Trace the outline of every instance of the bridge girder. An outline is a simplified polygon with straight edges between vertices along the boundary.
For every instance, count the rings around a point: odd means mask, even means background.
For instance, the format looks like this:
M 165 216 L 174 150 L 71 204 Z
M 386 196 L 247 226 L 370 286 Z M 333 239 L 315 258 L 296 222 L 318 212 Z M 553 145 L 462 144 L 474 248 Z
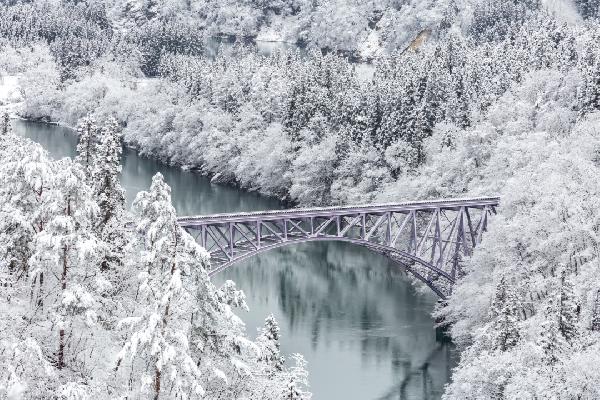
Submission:
M 451 293 L 453 284 L 462 274 L 461 261 L 465 256 L 469 256 L 482 239 L 482 235 L 487 229 L 489 216 L 495 213 L 499 203 L 499 197 L 447 200 L 374 205 L 353 207 L 336 207 L 282 210 L 179 218 L 179 224 L 191 234 L 211 255 L 211 276 L 236 263 L 268 250 L 293 244 L 316 241 L 341 241 L 363 246 L 386 256 L 431 288 L 442 299 Z

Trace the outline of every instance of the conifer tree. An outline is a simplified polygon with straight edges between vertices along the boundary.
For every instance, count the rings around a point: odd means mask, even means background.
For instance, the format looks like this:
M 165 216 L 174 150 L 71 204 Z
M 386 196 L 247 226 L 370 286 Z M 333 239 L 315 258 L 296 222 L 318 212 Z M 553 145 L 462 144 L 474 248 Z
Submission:
M 93 157 L 95 162 L 93 177 L 95 184 L 95 191 L 101 211 L 100 225 L 104 226 L 113 218 L 119 217 L 124 208 L 125 196 L 119 180 L 119 175 L 121 171 L 121 162 L 120 158 L 122 150 L 121 140 L 119 127 L 117 121 L 111 117 L 101 131 L 99 141 L 93 153 Z
M 79 138 L 77 148 L 77 155 L 75 159 L 83 168 L 87 182 L 92 182 L 93 175 L 97 160 L 96 159 L 97 149 L 96 149 L 99 130 L 94 120 L 91 116 L 88 116 L 78 123 L 77 131 Z
M 243 295 L 228 284 L 219 292 L 211 283 L 205 268 L 208 262 L 208 254 L 177 223 L 176 213 L 171 203 L 170 187 L 165 183 L 161 173 L 154 176 L 149 192 L 140 192 L 133 204 L 139 221 L 136 229 L 140 236 L 140 242 L 135 247 L 142 247 L 142 257 L 132 257 L 133 267 L 140 271 L 139 301 L 140 305 L 137 316 L 123 320 L 123 325 L 131 325 L 134 329 L 118 357 L 117 370 L 129 370 L 133 374 L 130 378 L 138 382 L 132 393 L 145 393 L 155 399 L 162 398 L 164 392 L 176 398 L 183 396 L 200 397 L 208 389 L 210 378 L 216 376 L 225 377 L 231 367 L 243 365 L 243 361 L 236 358 L 236 354 L 243 358 L 244 349 L 251 343 L 243 338 L 243 323 L 232 314 L 230 305 L 243 305 Z M 132 368 L 122 368 L 123 360 L 132 359 Z
M 491 311 L 493 322 L 492 328 L 494 337 L 493 348 L 498 349 L 503 352 L 513 347 L 518 343 L 520 336 L 518 325 L 518 321 L 519 303 L 512 287 L 507 282 L 503 276 L 496 288 L 495 298 L 492 304 Z
M 566 349 L 566 343 L 560 331 L 559 322 L 559 314 L 556 303 L 553 299 L 550 299 L 545 311 L 545 319 L 540 326 L 540 330 L 538 344 L 541 348 L 543 352 L 543 361 L 548 365 L 554 365 L 560 360 L 561 354 Z
M 592 318 L 592 330 L 595 331 L 600 331 L 600 290 L 596 291 L 596 296 L 594 302 Z
M 5 136 L 11 133 L 12 129 L 11 123 L 10 120 L 10 116 L 6 111 L 2 116 L 0 120 L 0 136 L 4 137 Z
M 89 277 L 94 274 L 99 255 L 97 240 L 94 236 L 92 228 L 98 212 L 97 204 L 92 200 L 92 190 L 85 184 L 85 174 L 80 165 L 66 159 L 61 161 L 57 167 L 56 177 L 51 190 L 45 195 L 44 208 L 49 218 L 44 230 L 35 237 L 35 251 L 32 257 L 32 280 L 36 289 L 35 299 L 37 304 L 43 305 L 58 332 L 58 343 L 55 364 L 58 369 L 65 367 L 67 339 L 83 325 L 91 325 L 95 320 L 95 309 L 97 305 L 89 285 Z
M 0 219 L 0 240 L 3 250 L 2 255 L 7 261 L 12 272 L 17 272 L 16 278 L 27 275 L 29 259 L 33 251 L 34 238 L 36 234 L 44 230 L 49 216 L 44 210 L 45 199 L 53 184 L 53 172 L 49 165 L 49 160 L 45 151 L 40 145 L 27 142 L 14 136 L 2 138 L 5 145 L 0 152 L 3 162 L 0 166 L 0 213 L 4 217 Z
M 275 372 L 283 371 L 284 361 L 285 361 L 283 357 L 280 353 L 280 329 L 273 315 L 269 315 L 265 320 L 265 324 L 260 333 L 256 341 L 261 351 L 261 355 L 258 360 L 265 363 Z
M 302 356 L 298 354 L 293 354 L 292 357 L 295 362 L 295 366 L 290 369 L 287 387 L 284 389 L 282 398 L 286 400 L 310 400 L 312 396 L 310 393 L 303 389 L 308 386 L 308 379 L 307 381 L 308 374 L 306 368 L 306 362 Z
M 567 275 L 565 271 L 562 271 L 560 279 L 559 315 L 559 331 L 568 343 L 572 343 L 577 334 L 577 322 L 578 318 L 577 311 L 577 305 L 573 289 L 573 284 Z
M 136 328 L 119 354 L 118 358 L 117 371 L 128 352 L 132 359 L 139 358 L 142 371 L 136 372 L 139 387 L 133 389 L 133 393 L 144 393 L 154 399 L 159 399 L 163 392 L 169 392 L 176 397 L 189 393 L 199 396 L 205 392 L 200 382 L 201 372 L 191 354 L 188 336 L 190 327 L 186 322 L 193 313 L 195 306 L 190 300 L 188 289 L 183 287 L 182 275 L 193 274 L 195 268 L 200 268 L 206 257 L 201 249 L 197 249 L 177 224 L 175 211 L 171 204 L 170 189 L 164 181 L 162 175 L 156 174 L 153 179 L 150 191 L 139 193 L 133 205 L 139 219 L 137 230 L 142 236 L 140 245 L 144 250 L 138 266 L 141 280 L 139 288 L 140 315 L 124 322 Z

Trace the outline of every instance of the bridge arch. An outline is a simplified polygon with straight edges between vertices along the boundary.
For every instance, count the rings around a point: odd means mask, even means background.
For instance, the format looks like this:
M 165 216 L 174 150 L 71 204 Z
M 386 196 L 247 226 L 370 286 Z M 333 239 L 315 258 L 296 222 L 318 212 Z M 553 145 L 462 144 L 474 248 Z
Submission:
M 445 272 L 430 264 L 411 255 L 390 247 L 384 246 L 374 246 L 369 242 L 360 241 L 346 238 L 327 237 L 325 238 L 304 238 L 274 243 L 260 248 L 255 251 L 245 253 L 236 258 L 224 263 L 218 263 L 217 268 L 212 268 L 209 272 L 209 276 L 213 276 L 236 264 L 247 260 L 251 258 L 275 249 L 298 244 L 314 242 L 336 242 L 349 243 L 369 249 L 369 250 L 382 255 L 403 268 L 414 277 L 426 285 L 442 299 L 446 298 L 444 290 L 421 274 L 415 268 L 411 268 L 411 262 L 401 262 L 403 258 L 419 264 L 423 267 L 429 269 L 432 273 L 436 274 L 438 279 L 443 279 L 448 286 L 454 284 L 454 280 Z
M 495 213 L 499 203 L 499 197 L 445 200 L 360 206 L 280 210 L 247 213 L 227 214 L 179 218 L 179 224 L 197 239 L 199 243 L 208 250 L 212 258 L 210 274 L 212 276 L 238 262 L 273 249 L 295 244 L 319 241 L 335 241 L 355 244 L 386 256 L 429 287 L 441 298 L 445 298 L 450 294 L 457 277 L 461 274 L 461 261 L 464 256 L 468 256 L 481 240 L 483 232 L 487 230 L 489 216 Z

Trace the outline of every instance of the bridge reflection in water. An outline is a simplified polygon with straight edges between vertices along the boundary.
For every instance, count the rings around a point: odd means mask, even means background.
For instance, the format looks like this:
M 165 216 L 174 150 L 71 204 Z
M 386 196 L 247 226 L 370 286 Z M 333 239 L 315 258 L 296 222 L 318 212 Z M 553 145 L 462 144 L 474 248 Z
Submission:
M 246 294 L 250 312 L 240 315 L 251 330 L 262 325 L 265 315 L 273 313 L 282 326 L 282 353 L 300 352 L 309 360 L 310 379 L 316 398 L 333 399 L 341 398 L 363 400 L 388 399 L 439 399 L 456 360 L 452 344 L 437 342 L 430 314 L 437 300 L 436 296 L 426 289 L 420 296 L 408 281 L 406 270 L 385 257 L 362 247 L 346 243 L 313 242 L 284 247 L 264 253 L 215 275 L 213 279 L 218 286 L 227 279 L 238 282 Z
M 382 254 L 403 267 L 408 272 L 431 288 L 442 300 L 450 294 L 454 283 L 461 273 L 461 261 L 464 256 L 468 256 L 481 241 L 483 233 L 487 230 L 489 216 L 495 212 L 500 200 L 497 196 L 471 199 L 458 199 L 361 206 L 298 209 L 188 217 L 179 218 L 179 222 L 211 255 L 211 276 L 236 263 L 263 252 L 292 244 L 316 241 L 336 241 L 352 243 Z

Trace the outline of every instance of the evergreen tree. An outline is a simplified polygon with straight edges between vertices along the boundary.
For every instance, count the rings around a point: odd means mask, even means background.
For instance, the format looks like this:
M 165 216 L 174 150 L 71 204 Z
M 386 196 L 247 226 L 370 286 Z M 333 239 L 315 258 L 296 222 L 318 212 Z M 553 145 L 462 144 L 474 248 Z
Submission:
M 101 131 L 99 141 L 93 153 L 94 165 L 94 170 L 93 177 L 95 184 L 95 191 L 101 211 L 101 216 L 100 220 L 101 226 L 105 225 L 113 218 L 118 218 L 124 209 L 125 198 L 124 191 L 120 185 L 119 176 L 122 167 L 120 158 L 122 150 L 121 140 L 119 127 L 117 121 L 111 117 Z
M 2 255 L 9 264 L 11 271 L 17 273 L 16 277 L 27 276 L 29 260 L 33 251 L 34 238 L 36 234 L 44 230 L 49 217 L 44 209 L 45 199 L 53 184 L 53 173 L 46 153 L 40 145 L 31 143 L 14 136 L 0 138 L 4 144 L 0 152 L 0 156 L 3 161 L 0 167 L 0 213 L 3 217 L 0 221 L 0 241 L 3 250 Z
M 577 322 L 578 318 L 577 311 L 577 305 L 573 289 L 573 284 L 567 275 L 565 271 L 561 272 L 560 285 L 559 310 L 559 331 L 568 343 L 572 343 L 577 334 Z
M 583 86 L 580 90 L 579 97 L 579 112 L 580 116 L 584 116 L 589 113 L 600 110 L 600 46 L 597 41 L 600 37 L 600 35 L 595 35 L 592 39 L 588 41 L 589 44 L 584 55 L 580 61 L 579 69 L 582 70 L 583 78 Z
M 575 4 L 576 4 L 581 14 L 585 18 L 592 19 L 600 17 L 600 3 L 596 0 L 575 0 Z
M 284 389 L 282 398 L 286 400 L 310 400 L 311 394 L 302 388 L 307 387 L 308 383 L 307 378 L 308 374 L 306 370 L 306 362 L 302 356 L 298 354 L 291 355 L 295 362 L 295 366 L 290 369 L 289 380 L 286 388 Z
M 545 311 L 545 319 L 540 326 L 540 330 L 538 344 L 541 348 L 543 352 L 543 361 L 548 365 L 553 365 L 559 362 L 562 353 L 565 349 L 567 345 L 560 331 L 559 322 L 559 315 L 557 307 L 554 300 L 550 299 Z
M 260 333 L 255 343 L 260 347 L 261 355 L 258 360 L 265 363 L 273 370 L 273 373 L 282 371 L 284 366 L 284 359 L 280 352 L 280 329 L 277 322 L 273 316 L 274 315 L 269 315 L 265 320 L 265 324 Z
M 206 271 L 209 255 L 177 223 L 176 213 L 171 203 L 170 189 L 160 173 L 153 177 L 150 191 L 138 194 L 133 206 L 139 221 L 136 229 L 140 236 L 140 241 L 135 247 L 143 248 L 141 257 L 135 255 L 131 258 L 134 267 L 140 269 L 139 304 L 138 316 L 124 320 L 123 325 L 131 325 L 134 329 L 118 357 L 117 370 L 131 371 L 130 379 L 138 380 L 139 386 L 132 388 L 133 393 L 145 393 L 156 399 L 164 397 L 163 393 L 176 398 L 189 396 L 200 397 L 209 389 L 211 377 L 218 376 L 226 380 L 227 374 L 244 364 L 243 359 L 252 343 L 243 338 L 243 323 L 233 315 L 230 305 L 243 305 L 243 295 L 228 283 L 220 292 L 212 284 Z M 122 368 L 123 360 L 132 360 L 132 368 Z
M 97 205 L 92 199 L 92 192 L 85 182 L 85 174 L 81 166 L 65 159 L 57 167 L 57 174 L 51 190 L 45 195 L 44 208 L 50 219 L 44 229 L 35 239 L 35 250 L 32 256 L 32 280 L 36 289 L 35 304 L 43 305 L 58 332 L 58 345 L 55 362 L 56 368 L 61 369 L 66 366 L 66 350 L 68 337 L 73 337 L 82 326 L 89 325 L 95 321 L 95 309 L 97 305 L 89 285 L 91 276 L 96 272 L 93 266 L 98 264 L 99 250 L 92 228 L 98 212 Z
M 577 307 L 573 290 L 573 286 L 565 271 L 562 271 L 559 280 L 558 292 L 556 298 L 550 298 L 546 307 L 545 315 L 546 319 L 542 324 L 540 335 L 539 344 L 544 353 L 544 360 L 549 365 L 553 365 L 560 361 L 562 354 L 569 349 L 577 335 Z
M 87 182 L 92 182 L 95 166 L 96 168 L 97 141 L 99 133 L 99 130 L 94 120 L 91 116 L 88 116 L 78 123 L 77 131 L 79 138 L 77 148 L 77 155 L 75 159 L 83 168 Z
M 513 288 L 507 282 L 503 276 L 496 288 L 495 297 L 491 309 L 491 313 L 493 322 L 492 327 L 494 338 L 492 345 L 494 349 L 498 349 L 503 352 L 508 350 L 516 345 L 520 339 L 520 335 L 518 325 L 519 302 Z
M 10 116 L 6 111 L 2 116 L 0 120 L 0 136 L 5 136 L 11 133 L 12 129 L 11 123 L 10 120 Z
M 592 330 L 595 331 L 600 331 L 600 290 L 596 291 L 596 295 L 593 308 L 592 319 Z
M 140 245 L 144 248 L 141 259 L 134 261 L 139 269 L 141 281 L 139 288 L 140 316 L 124 321 L 137 328 L 129 338 L 118 357 L 117 371 L 128 352 L 134 358 L 140 359 L 141 372 L 136 372 L 140 386 L 132 391 L 142 393 L 159 400 L 163 392 L 169 392 L 176 398 L 188 393 L 199 396 L 205 393 L 200 381 L 201 371 L 192 356 L 188 338 L 190 326 L 187 322 L 196 309 L 189 295 L 190 288 L 183 288 L 182 275 L 194 274 L 194 269 L 202 269 L 201 264 L 207 259 L 204 254 L 177 224 L 176 214 L 171 204 L 170 188 L 166 184 L 161 175 L 154 176 L 149 192 L 140 192 L 133 205 L 139 219 L 137 230 L 142 236 Z

